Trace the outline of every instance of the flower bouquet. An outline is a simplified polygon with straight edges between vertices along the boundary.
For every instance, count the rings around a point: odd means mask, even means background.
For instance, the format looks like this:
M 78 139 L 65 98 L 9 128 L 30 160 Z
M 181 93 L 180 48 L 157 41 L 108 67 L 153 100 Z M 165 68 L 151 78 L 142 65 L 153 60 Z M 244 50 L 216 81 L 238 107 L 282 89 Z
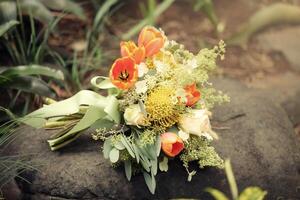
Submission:
M 110 70 L 109 77 L 96 76 L 91 81 L 92 85 L 108 93 L 105 97 L 96 92 L 84 89 L 68 99 L 57 102 L 50 100 L 41 108 L 26 116 L 25 123 L 37 128 L 55 129 L 57 133 L 47 140 L 52 151 L 56 150 L 68 144 L 78 138 L 83 131 L 88 129 L 95 130 L 92 135 L 93 139 L 104 141 L 103 146 L 104 158 L 108 159 L 115 166 L 124 165 L 126 177 L 130 180 L 133 174 L 142 173 L 149 190 L 154 194 L 156 185 L 155 178 L 158 171 L 168 171 L 168 161 L 177 157 L 181 160 L 188 174 L 189 181 L 196 172 L 189 170 L 189 162 L 196 161 L 201 169 L 206 166 L 223 167 L 223 161 L 211 145 L 211 141 L 218 138 L 217 134 L 212 130 L 209 118 L 211 114 L 209 110 L 217 103 L 228 101 L 228 97 L 221 92 L 214 89 L 208 81 L 208 75 L 216 66 L 217 57 L 223 58 L 225 45 L 222 41 L 212 49 L 203 49 L 195 55 L 184 48 L 184 46 L 168 39 L 162 30 L 151 27 L 144 27 L 139 35 L 137 45 L 132 41 L 120 42 L 121 57 L 115 60 Z

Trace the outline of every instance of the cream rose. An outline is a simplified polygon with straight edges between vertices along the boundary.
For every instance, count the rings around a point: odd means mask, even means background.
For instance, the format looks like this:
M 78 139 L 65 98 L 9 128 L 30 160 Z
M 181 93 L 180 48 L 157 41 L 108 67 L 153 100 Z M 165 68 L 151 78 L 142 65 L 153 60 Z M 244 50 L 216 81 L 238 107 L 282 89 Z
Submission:
M 218 139 L 218 137 L 216 133 L 212 131 L 209 118 L 210 112 L 209 113 L 206 109 L 203 109 L 199 110 L 191 110 L 191 112 L 183 115 L 180 119 L 179 121 L 179 125 L 180 129 L 187 133 L 199 136 L 203 136 L 208 138 L 209 139 L 213 139 L 211 137 L 212 137 L 216 139 Z M 208 136 L 212 136 L 210 137 L 206 137 Z
M 137 126 L 141 125 L 145 125 L 145 116 L 142 112 L 140 106 L 138 104 L 134 104 L 132 105 L 131 105 L 125 109 L 124 118 L 127 125 L 133 125 Z

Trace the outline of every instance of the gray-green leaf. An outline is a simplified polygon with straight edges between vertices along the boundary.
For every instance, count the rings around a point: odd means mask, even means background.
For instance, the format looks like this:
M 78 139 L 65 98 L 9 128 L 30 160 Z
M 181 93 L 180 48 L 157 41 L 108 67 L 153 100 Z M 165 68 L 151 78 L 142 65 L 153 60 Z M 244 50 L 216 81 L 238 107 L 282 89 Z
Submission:
M 128 180 L 129 182 L 131 180 L 132 172 L 132 166 L 131 161 L 126 160 L 124 163 L 125 169 L 125 173 Z
M 110 160 L 112 163 L 116 163 L 119 159 L 119 150 L 118 150 L 115 148 L 114 148 L 110 151 L 109 156 Z

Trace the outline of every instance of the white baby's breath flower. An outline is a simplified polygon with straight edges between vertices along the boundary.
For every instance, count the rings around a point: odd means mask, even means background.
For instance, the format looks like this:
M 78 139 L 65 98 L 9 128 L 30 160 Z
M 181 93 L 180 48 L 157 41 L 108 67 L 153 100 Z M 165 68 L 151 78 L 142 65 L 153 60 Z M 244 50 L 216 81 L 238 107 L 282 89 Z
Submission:
M 147 87 L 147 81 L 145 80 L 141 80 L 143 81 L 139 81 L 135 83 L 136 91 L 137 94 L 146 93 L 148 88 Z
M 153 62 L 155 67 L 156 67 L 157 72 L 162 74 L 168 71 L 169 70 L 169 66 L 165 63 L 162 62 L 158 60 L 154 60 L 154 62 Z
M 144 76 L 144 75 L 148 73 L 149 70 L 146 64 L 142 62 L 142 64 L 141 62 L 138 66 L 138 77 L 140 78 Z
M 179 130 L 178 134 L 180 138 L 184 141 L 187 141 L 189 138 L 189 134 L 181 130 Z
M 186 67 L 193 69 L 197 68 L 198 66 L 197 60 L 194 58 L 187 60 L 186 65 Z

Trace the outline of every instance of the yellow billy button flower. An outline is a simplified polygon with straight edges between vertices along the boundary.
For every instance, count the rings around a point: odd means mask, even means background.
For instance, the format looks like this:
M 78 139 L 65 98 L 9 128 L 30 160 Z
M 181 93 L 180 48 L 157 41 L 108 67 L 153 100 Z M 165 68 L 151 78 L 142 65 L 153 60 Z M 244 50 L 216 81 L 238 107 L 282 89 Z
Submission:
M 110 71 L 110 79 L 113 84 L 117 87 L 123 90 L 126 90 L 130 88 L 134 85 L 138 78 L 138 71 L 137 66 L 135 62 L 132 58 L 128 57 L 124 57 L 116 60 L 113 64 Z
M 129 41 L 125 42 L 122 41 L 120 44 L 120 48 L 122 57 L 130 57 L 134 59 L 136 63 L 136 64 L 140 64 L 145 58 L 145 48 L 144 46 L 138 47 L 136 45 L 133 41 Z
M 160 31 L 153 27 L 148 27 L 150 26 L 143 28 L 139 35 L 138 40 L 138 46 L 141 47 L 145 47 L 146 55 L 146 57 L 150 57 L 159 52 L 160 50 L 164 45 L 165 38 L 161 31 Z
M 180 153 L 184 148 L 184 144 L 182 140 L 177 134 L 170 132 L 166 132 L 161 135 L 161 146 L 164 153 L 170 157 L 174 157 Z

